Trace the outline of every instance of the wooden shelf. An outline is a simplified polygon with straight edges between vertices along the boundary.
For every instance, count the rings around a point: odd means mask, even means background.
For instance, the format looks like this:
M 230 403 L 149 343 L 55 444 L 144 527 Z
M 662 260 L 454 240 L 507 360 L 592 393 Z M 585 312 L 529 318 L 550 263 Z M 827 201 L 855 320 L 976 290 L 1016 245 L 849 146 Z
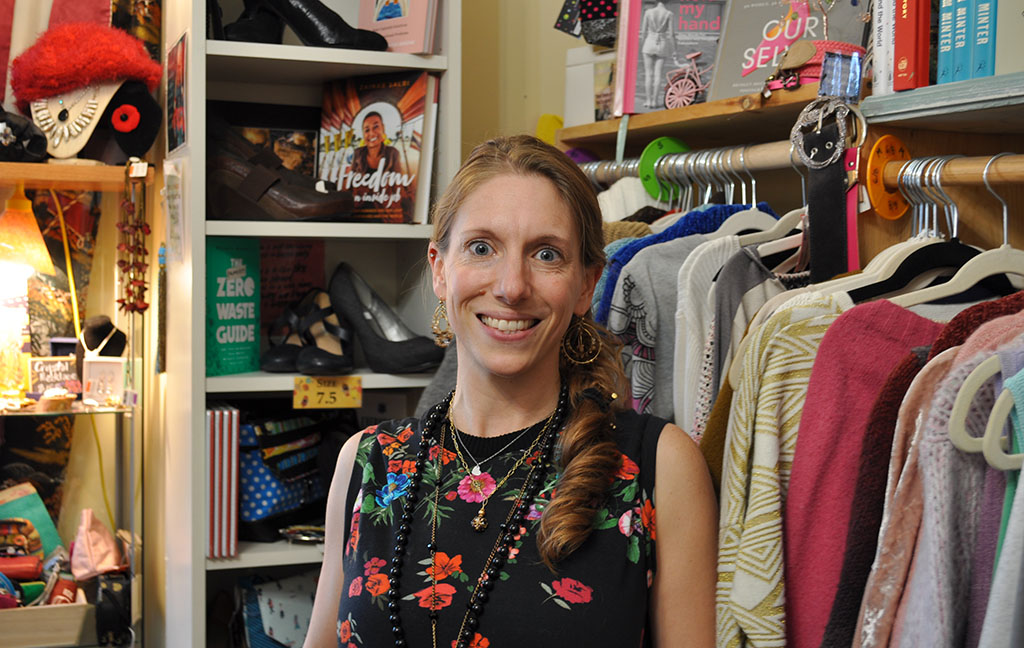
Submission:
M 775 91 L 768 101 L 763 101 L 760 94 L 747 95 L 672 109 L 630 116 L 626 155 L 638 155 L 651 140 L 661 136 L 672 136 L 681 139 L 693 148 L 708 148 L 718 146 L 735 145 L 739 142 L 758 143 L 788 138 L 791 127 L 802 108 L 817 95 L 817 84 L 804 86 L 793 91 Z M 613 119 L 558 130 L 558 143 L 564 148 L 582 147 L 604 157 L 613 156 L 621 119 Z
M 238 556 L 234 558 L 216 559 L 206 559 L 206 570 L 228 570 L 293 565 L 314 564 L 322 562 L 324 545 L 294 544 L 282 540 L 273 543 L 239 542 L 239 549 Z
M 21 180 L 27 189 L 54 189 L 65 190 L 72 189 L 96 191 L 122 191 L 125 180 L 125 170 L 123 166 L 52 163 L 22 163 L 6 162 L 0 164 L 0 185 L 13 186 Z M 154 176 L 154 167 L 150 165 L 145 183 L 152 183 Z
M 940 131 L 1004 134 L 1011 133 L 1024 134 L 1024 72 L 1016 73 L 926 87 L 879 97 L 868 97 L 861 103 L 861 109 L 868 123 Z
M 219 221 L 211 220 L 206 222 L 206 234 L 212 236 L 282 237 L 289 238 L 342 238 L 372 240 L 391 240 L 395 239 L 428 240 L 434 230 L 432 225 L 388 223 L 338 223 L 316 222 L 260 221 Z
M 261 372 L 246 373 L 206 378 L 206 393 L 241 393 L 246 392 L 263 393 L 292 392 L 294 388 L 294 379 L 299 374 L 281 374 Z M 366 371 L 356 371 L 353 375 L 361 377 L 363 389 L 393 389 L 422 388 L 427 386 L 433 378 L 433 374 L 380 374 Z
M 360 74 L 374 74 L 414 69 L 419 70 L 444 71 L 448 66 L 447 56 L 425 56 L 399 53 L 312 47 L 298 45 L 266 44 L 211 40 L 206 42 L 207 80 L 211 82 L 250 83 L 281 85 L 309 85 Z

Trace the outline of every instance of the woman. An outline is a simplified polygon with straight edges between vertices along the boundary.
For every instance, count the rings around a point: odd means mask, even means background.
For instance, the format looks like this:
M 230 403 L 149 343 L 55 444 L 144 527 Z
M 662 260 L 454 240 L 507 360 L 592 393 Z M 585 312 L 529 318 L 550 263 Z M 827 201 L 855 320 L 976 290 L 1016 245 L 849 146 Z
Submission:
M 425 419 L 387 422 L 347 441 L 340 456 L 329 498 L 325 555 L 306 646 L 383 646 L 500 648 L 504 646 L 713 646 L 717 511 L 706 467 L 696 445 L 675 425 L 633 413 L 615 393 L 626 393 L 616 346 L 589 320 L 590 297 L 603 265 L 600 211 L 588 180 L 567 156 L 534 138 L 522 136 L 490 141 L 475 149 L 434 209 L 434 235 L 428 249 L 434 291 L 440 300 L 434 328 L 439 340 L 454 332 L 458 357 L 457 387 L 450 397 L 430 410 Z
M 674 17 L 671 11 L 665 7 L 664 2 L 658 2 L 657 5 L 645 11 L 641 21 L 641 29 L 640 38 L 643 61 L 645 92 L 645 107 L 651 109 L 664 107 L 661 91 L 664 82 L 663 71 L 665 58 L 675 58 L 676 52 Z
M 365 115 L 362 124 L 364 145 L 355 149 L 352 162 L 352 173 L 361 174 L 370 174 L 376 171 L 383 163 L 384 171 L 398 172 L 402 171 L 400 155 L 397 149 L 385 143 L 386 137 L 383 120 L 380 114 L 376 112 L 370 112 Z

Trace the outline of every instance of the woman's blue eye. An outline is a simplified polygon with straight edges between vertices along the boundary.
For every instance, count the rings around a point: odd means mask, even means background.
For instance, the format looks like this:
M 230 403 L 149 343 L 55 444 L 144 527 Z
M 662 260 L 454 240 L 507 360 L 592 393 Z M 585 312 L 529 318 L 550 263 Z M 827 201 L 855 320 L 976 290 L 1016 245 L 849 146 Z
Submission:
M 473 254 L 483 256 L 488 254 L 491 250 L 490 246 L 486 243 L 479 241 L 471 243 L 470 248 Z
M 555 261 L 559 259 L 561 255 L 558 251 L 551 248 L 544 248 L 537 253 L 537 257 L 541 260 L 546 262 L 550 262 Z

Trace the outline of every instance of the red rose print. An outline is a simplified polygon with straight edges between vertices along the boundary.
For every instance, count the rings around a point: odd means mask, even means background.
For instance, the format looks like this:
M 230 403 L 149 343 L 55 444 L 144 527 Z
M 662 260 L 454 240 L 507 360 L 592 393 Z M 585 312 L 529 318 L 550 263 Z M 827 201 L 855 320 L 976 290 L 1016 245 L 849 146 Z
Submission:
M 452 601 L 452 596 L 456 592 L 456 588 L 450 584 L 446 583 L 437 583 L 435 590 L 433 604 L 433 609 L 438 610 L 450 605 Z M 419 606 L 423 608 L 431 609 L 432 586 L 429 586 L 413 594 L 419 598 Z
M 449 492 L 445 494 L 445 499 L 448 501 L 454 501 L 458 496 L 458 495 L 457 491 L 449 491 Z
M 351 624 L 349 620 L 346 620 L 339 623 L 338 630 L 338 634 L 340 642 L 348 642 L 352 635 L 351 628 Z
M 592 600 L 592 588 L 591 588 L 572 578 L 565 578 L 551 583 L 555 594 L 570 604 L 587 603 Z
M 375 573 L 368 577 L 365 584 L 365 589 L 374 597 L 380 596 L 388 591 L 390 587 L 389 581 L 387 575 L 379 573 Z
M 469 648 L 489 648 L 490 644 L 488 639 L 484 637 L 479 633 L 475 633 L 469 645 Z M 452 648 L 455 648 L 457 643 L 454 639 L 451 644 Z
M 409 440 L 413 433 L 411 427 L 406 427 L 398 433 L 398 440 L 403 443 Z
M 656 518 L 655 509 L 650 499 L 644 501 L 641 511 L 641 521 L 644 527 L 648 529 L 651 540 L 656 540 Z
M 358 575 L 350 584 L 348 595 L 350 597 L 355 597 L 360 595 L 362 591 L 363 585 L 363 577 Z

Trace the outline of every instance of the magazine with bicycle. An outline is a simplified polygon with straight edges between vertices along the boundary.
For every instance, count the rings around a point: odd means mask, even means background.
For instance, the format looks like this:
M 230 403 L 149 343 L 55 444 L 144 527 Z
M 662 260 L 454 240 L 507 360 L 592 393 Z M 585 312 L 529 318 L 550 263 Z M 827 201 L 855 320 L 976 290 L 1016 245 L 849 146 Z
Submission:
M 723 20 L 725 0 L 684 0 L 680 1 L 620 0 L 620 15 L 615 86 L 615 115 L 642 113 L 684 106 L 705 101 L 710 84 Z

